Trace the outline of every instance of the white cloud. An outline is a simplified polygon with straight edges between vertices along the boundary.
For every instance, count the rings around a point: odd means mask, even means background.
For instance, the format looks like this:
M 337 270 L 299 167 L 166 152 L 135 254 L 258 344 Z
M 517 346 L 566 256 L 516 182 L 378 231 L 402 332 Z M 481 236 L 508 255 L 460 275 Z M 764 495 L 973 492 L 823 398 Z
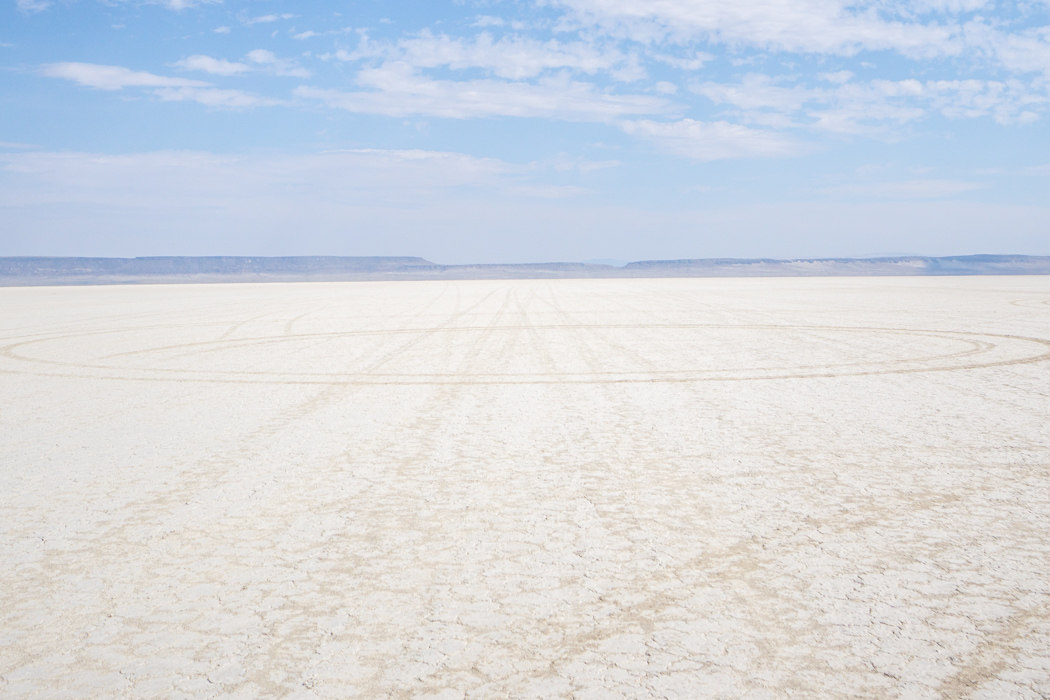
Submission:
M 837 84 L 843 84 L 849 81 L 855 77 L 852 71 L 844 70 L 833 72 L 827 72 L 818 74 L 819 79 Z
M 274 75 L 306 78 L 310 77 L 312 73 L 291 60 L 278 58 L 273 52 L 263 49 L 256 49 L 248 53 L 246 57 L 251 63 L 261 66 Z
M 620 126 L 626 133 L 651 141 L 661 149 L 671 154 L 701 161 L 754 157 L 775 157 L 797 155 L 807 150 L 803 144 L 777 133 L 747 127 L 722 121 L 708 123 L 687 119 L 674 122 L 657 122 L 649 120 L 625 121 Z
M 67 79 L 92 88 L 113 91 L 128 87 L 167 87 L 180 88 L 209 87 L 210 83 L 194 80 L 161 76 L 141 71 L 134 71 L 124 67 L 83 63 L 67 62 L 63 63 L 46 64 L 40 68 L 41 73 L 50 77 Z
M 502 78 L 519 79 L 535 77 L 546 71 L 558 69 L 568 69 L 588 74 L 627 68 L 631 80 L 644 75 L 636 65 L 636 57 L 624 53 L 614 47 L 604 47 L 581 41 L 571 42 L 543 41 L 521 36 L 506 36 L 496 39 L 485 31 L 470 39 L 437 35 L 425 30 L 416 36 L 394 42 L 373 42 L 365 35 L 355 52 L 340 51 L 333 55 L 340 60 L 351 61 L 377 57 L 410 65 L 417 68 L 447 67 L 456 70 L 480 68 Z
M 142 0 L 143 4 L 147 4 L 162 5 L 173 11 L 181 11 L 197 7 L 201 5 L 214 4 L 221 4 L 222 0 Z
M 255 63 L 266 64 L 274 64 L 277 60 L 276 56 L 270 51 L 262 49 L 257 49 L 249 52 L 247 55 L 248 59 Z
M 501 27 L 507 23 L 502 18 L 494 16 L 483 15 L 479 15 L 471 26 L 482 27 L 494 26 Z
M 565 30 L 595 32 L 650 44 L 671 43 L 687 46 L 699 40 L 734 48 L 747 48 L 778 52 L 829 54 L 850 56 L 862 51 L 893 51 L 912 59 L 940 58 L 967 55 L 978 64 L 990 64 L 1018 72 L 1038 72 L 1050 75 L 1050 26 L 1024 27 L 994 17 L 995 5 L 991 0 L 920 0 L 901 2 L 890 0 L 662 0 L 542 0 L 546 4 L 566 9 L 559 28 Z M 981 15 L 986 9 L 992 17 Z
M 176 66 L 189 70 L 203 71 L 212 74 L 225 76 L 240 75 L 250 70 L 249 65 L 214 58 L 204 55 L 194 55 L 175 63 Z
M 680 70 L 693 71 L 699 70 L 706 63 L 714 59 L 714 55 L 704 52 L 695 51 L 687 58 L 661 53 L 653 53 L 649 55 L 653 59 L 671 66 Z
M 1044 92 L 1040 94 L 1018 80 L 997 81 L 975 80 L 939 80 L 926 82 L 923 86 L 923 95 L 934 109 L 951 118 L 973 118 L 990 116 L 1000 124 L 1023 123 L 1033 121 L 1039 117 L 1035 110 L 1043 111 L 1050 102 L 1050 97 Z
M 784 87 L 774 78 L 761 74 L 748 74 L 743 77 L 741 82 L 732 84 L 709 82 L 693 84 L 690 89 L 694 92 L 706 97 L 716 104 L 728 104 L 744 110 L 771 109 L 777 112 L 789 114 L 799 110 L 807 103 L 824 94 L 798 85 Z
M 234 108 L 248 108 L 283 104 L 282 101 L 262 97 L 241 91 L 213 88 L 202 88 L 184 87 L 182 88 L 161 88 L 154 90 L 155 94 L 164 101 L 193 101 L 211 107 Z
M 419 74 L 410 65 L 393 62 L 358 72 L 357 83 L 371 91 L 348 92 L 300 86 L 294 93 L 299 97 L 322 100 L 330 106 L 354 112 L 400 117 L 419 115 L 461 119 L 496 116 L 541 117 L 577 121 L 611 121 L 622 116 L 665 113 L 673 109 L 664 99 L 641 95 L 618 95 L 601 92 L 593 84 L 574 81 L 563 75 L 540 80 L 535 84 L 484 79 L 463 81 L 435 80 Z
M 939 199 L 985 187 L 978 183 L 959 181 L 930 179 L 893 182 L 847 184 L 826 188 L 819 191 L 826 195 L 886 199 Z
M 194 55 L 176 62 L 175 66 L 189 70 L 203 71 L 214 75 L 229 76 L 241 75 L 254 70 L 260 70 L 273 75 L 305 78 L 310 77 L 312 73 L 291 60 L 279 58 L 269 50 L 258 49 L 249 52 L 246 56 L 246 63 L 238 62 L 233 62 L 204 55 Z
M 217 89 L 207 82 L 162 76 L 140 71 L 133 71 L 124 67 L 77 63 L 61 63 L 42 66 L 41 71 L 44 75 L 71 80 L 85 86 L 111 91 L 132 87 L 150 88 L 152 93 L 164 101 L 192 101 L 212 107 L 243 108 L 281 104 L 280 101 L 261 97 L 240 91 Z
M 230 27 L 226 26 L 221 26 L 211 30 L 215 33 L 222 34 L 229 34 L 231 31 Z
M 840 0 L 635 0 L 549 0 L 549 4 L 565 8 L 569 12 L 562 27 L 597 27 L 609 33 L 649 43 L 666 40 L 685 42 L 699 39 L 720 43 L 778 51 L 807 52 L 851 55 L 863 50 L 895 50 L 912 57 L 954 55 L 962 50 L 959 26 L 937 22 L 925 23 L 884 19 L 870 3 Z
M 1039 72 L 1050 75 L 1050 27 L 1046 26 L 1031 28 L 1018 32 L 1010 33 L 1002 30 L 998 23 L 990 23 L 982 19 L 976 19 L 965 24 L 965 37 L 968 44 L 1009 70 L 1020 73 Z
M 731 107 L 729 114 L 745 122 L 783 127 L 804 126 L 840 133 L 875 133 L 920 119 L 932 112 L 938 112 L 950 118 L 976 118 L 989 116 L 1001 124 L 1022 123 L 1034 120 L 1050 103 L 1046 88 L 1040 79 L 1028 84 L 1014 79 L 1003 81 L 971 80 L 874 80 L 863 82 L 845 82 L 833 88 L 811 88 L 797 84 L 784 87 L 781 80 L 762 74 L 748 74 L 738 83 L 694 83 L 690 89 L 717 104 Z M 849 79 L 849 75 L 831 74 L 836 80 Z
M 345 27 L 340 29 L 329 30 L 318 32 L 319 31 L 308 30 L 293 34 L 292 37 L 297 40 L 305 40 L 315 37 L 324 36 L 341 35 L 350 33 L 354 31 L 353 27 Z
M 291 19 L 296 17 L 295 14 L 269 14 L 252 18 L 247 18 L 242 20 L 245 25 L 252 25 L 266 23 L 272 23 L 282 19 Z
M 897 10 L 899 14 L 916 15 L 936 12 L 954 14 L 976 11 L 994 6 L 993 0 L 910 0 L 906 2 L 897 3 Z
M 17 6 L 20 11 L 25 12 L 39 12 L 48 8 L 52 3 L 48 0 L 17 0 Z
M 806 108 L 803 113 L 807 124 L 815 129 L 846 134 L 886 135 L 894 128 L 922 118 L 928 114 L 927 109 L 922 104 L 923 84 L 915 80 L 892 81 L 875 80 L 867 83 L 849 83 L 833 90 L 813 92 L 813 104 Z

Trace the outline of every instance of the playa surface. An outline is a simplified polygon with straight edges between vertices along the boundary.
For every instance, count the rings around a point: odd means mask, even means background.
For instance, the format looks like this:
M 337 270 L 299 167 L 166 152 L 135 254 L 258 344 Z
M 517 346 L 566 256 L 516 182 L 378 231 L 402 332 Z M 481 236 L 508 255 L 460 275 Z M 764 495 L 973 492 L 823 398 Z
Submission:
M 1044 698 L 1050 696 L 1050 277 L 482 281 L 0 289 L 0 695 L 6 697 L 843 698 Z

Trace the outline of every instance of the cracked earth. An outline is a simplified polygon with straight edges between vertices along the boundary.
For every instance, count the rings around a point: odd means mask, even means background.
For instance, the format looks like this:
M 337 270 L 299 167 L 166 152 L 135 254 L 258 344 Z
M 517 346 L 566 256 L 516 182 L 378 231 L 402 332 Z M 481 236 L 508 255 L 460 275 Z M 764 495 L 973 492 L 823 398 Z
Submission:
M 491 281 L 37 288 L 0 288 L 0 696 L 7 698 L 155 697 L 334 698 L 1050 698 L 1050 277 L 967 278 Z

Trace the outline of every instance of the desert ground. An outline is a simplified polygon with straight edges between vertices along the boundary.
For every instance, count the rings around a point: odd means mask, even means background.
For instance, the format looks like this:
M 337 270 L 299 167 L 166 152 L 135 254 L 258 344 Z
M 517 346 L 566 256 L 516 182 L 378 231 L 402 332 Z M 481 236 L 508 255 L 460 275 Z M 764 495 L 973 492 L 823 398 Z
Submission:
M 189 698 L 1050 698 L 1050 277 L 947 277 L 390 282 L 3 288 L 0 293 L 0 694 L 5 698 L 154 697 Z

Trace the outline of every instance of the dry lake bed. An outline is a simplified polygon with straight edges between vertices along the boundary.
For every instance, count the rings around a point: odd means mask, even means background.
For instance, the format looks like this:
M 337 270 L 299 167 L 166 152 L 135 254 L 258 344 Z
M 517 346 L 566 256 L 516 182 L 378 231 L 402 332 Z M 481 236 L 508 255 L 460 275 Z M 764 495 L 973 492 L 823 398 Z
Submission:
M 1050 698 L 1050 277 L 496 281 L 4 288 L 0 290 L 0 692 L 3 698 L 155 697 L 332 698 Z

